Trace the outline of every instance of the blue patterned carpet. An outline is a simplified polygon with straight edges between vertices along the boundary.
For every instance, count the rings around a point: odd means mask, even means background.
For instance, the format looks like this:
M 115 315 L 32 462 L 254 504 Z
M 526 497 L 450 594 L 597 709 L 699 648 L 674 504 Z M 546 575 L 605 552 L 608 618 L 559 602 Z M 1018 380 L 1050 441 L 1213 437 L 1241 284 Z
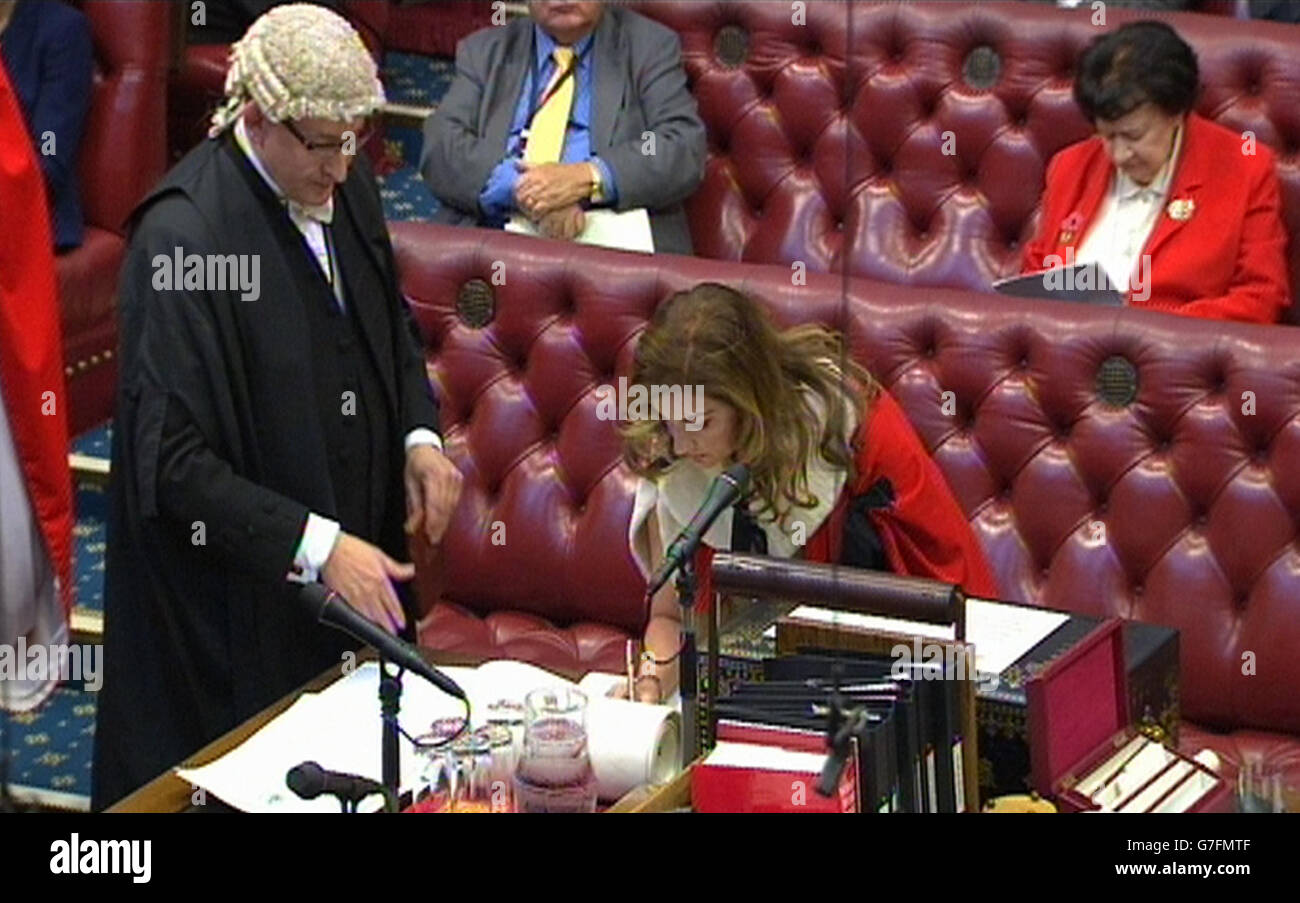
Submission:
M 396 221 L 427 221 L 438 207 L 438 202 L 425 186 L 418 172 L 418 166 L 422 144 L 422 134 L 420 128 L 388 124 L 384 131 L 384 160 L 397 168 L 379 179 L 386 218 Z M 447 59 L 424 57 L 412 54 L 391 52 L 386 55 L 382 71 L 386 92 L 390 101 L 421 106 L 435 106 L 446 91 L 453 74 L 453 62 Z
M 18 802 L 56 808 L 86 810 L 89 806 L 92 750 L 96 709 L 95 694 L 76 684 L 63 684 L 37 711 L 14 715 L 0 711 L 0 755 L 9 752 L 9 781 Z M 79 477 L 75 488 L 76 522 L 74 526 L 74 572 L 76 584 L 76 622 L 83 619 L 77 615 L 102 615 L 106 517 L 106 497 L 102 483 Z M 112 427 L 103 427 L 77 437 L 72 443 L 73 452 L 94 457 L 108 458 Z M 92 642 L 97 638 L 90 636 L 83 641 Z
M 17 802 L 63 809 L 88 810 L 89 804 L 95 711 L 95 694 L 74 685 L 65 684 L 57 688 L 49 700 L 36 711 L 13 715 L 0 712 L 4 740 L 0 742 L 0 755 L 8 745 L 10 757 L 9 782 Z
M 415 130 L 400 130 L 415 134 L 416 153 L 404 158 L 413 162 L 379 178 L 380 192 L 386 218 L 391 221 L 428 221 L 439 207 L 439 202 L 426 187 L 416 167 L 418 160 L 419 133 Z M 393 138 L 386 136 L 386 142 L 394 142 Z M 399 129 L 389 129 L 390 136 Z
M 103 484 L 86 480 L 78 480 L 75 498 L 77 518 L 74 528 L 73 566 L 76 585 L 75 607 L 79 610 L 103 613 L 103 584 L 106 535 L 107 497 Z
M 78 685 L 64 684 L 35 712 L 12 716 L 0 711 L 0 756 L 8 747 L 10 783 L 17 801 L 64 809 L 88 809 L 95 714 L 95 695 Z M 77 595 L 74 622 L 102 615 L 105 541 L 106 498 L 102 482 L 78 478 L 75 496 L 77 519 L 74 529 L 74 565 Z M 422 139 L 419 128 L 390 125 L 385 128 L 384 160 L 392 169 L 378 178 L 386 217 L 394 221 L 429 220 L 439 204 L 425 186 L 417 170 Z M 390 101 L 425 106 L 435 105 L 445 92 L 452 75 L 452 61 L 390 52 L 383 63 L 383 78 Z M 110 456 L 111 427 L 104 427 L 76 437 L 72 444 L 73 452 L 106 459 Z
M 442 98 L 451 82 L 454 72 L 454 61 L 444 58 L 391 51 L 386 53 L 381 70 L 381 77 L 387 98 L 391 102 L 427 106 L 435 105 Z

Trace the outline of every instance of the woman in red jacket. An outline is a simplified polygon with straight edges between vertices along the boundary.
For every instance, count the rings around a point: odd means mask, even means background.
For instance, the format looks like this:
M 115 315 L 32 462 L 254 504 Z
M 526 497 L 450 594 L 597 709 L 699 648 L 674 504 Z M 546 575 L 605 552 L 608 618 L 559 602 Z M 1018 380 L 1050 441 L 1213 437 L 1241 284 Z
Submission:
M 631 467 L 642 476 L 628 534 L 633 554 L 647 572 L 661 560 L 664 548 L 697 510 L 713 477 L 735 461 L 747 464 L 751 473 L 748 495 L 734 508 L 724 512 L 707 533 L 696 557 L 697 605 L 711 598 L 710 566 L 714 548 L 841 563 L 958 583 L 974 596 L 997 596 L 997 585 L 965 517 L 899 406 L 861 367 L 844 357 L 840 337 L 813 324 L 778 332 L 754 300 L 721 284 L 703 283 L 664 302 L 638 345 L 629 399 L 638 389 L 681 387 L 682 411 L 653 410 L 624 427 L 625 453 Z M 645 649 L 668 666 L 659 668 L 655 680 L 638 680 L 638 698 L 656 700 L 673 692 L 677 685 L 675 654 L 679 645 L 680 613 L 671 581 L 653 597 Z
M 1096 39 L 1083 54 L 1074 88 L 1076 103 L 1096 129 L 1096 136 L 1061 150 L 1049 164 L 1038 232 L 1025 249 L 1021 272 L 1030 273 L 1062 265 L 1095 263 L 1133 306 L 1207 318 L 1273 323 L 1290 303 L 1285 232 L 1273 152 L 1252 135 L 1235 133 L 1192 112 L 1199 86 L 1196 55 L 1172 28 L 1158 21 L 1131 23 Z

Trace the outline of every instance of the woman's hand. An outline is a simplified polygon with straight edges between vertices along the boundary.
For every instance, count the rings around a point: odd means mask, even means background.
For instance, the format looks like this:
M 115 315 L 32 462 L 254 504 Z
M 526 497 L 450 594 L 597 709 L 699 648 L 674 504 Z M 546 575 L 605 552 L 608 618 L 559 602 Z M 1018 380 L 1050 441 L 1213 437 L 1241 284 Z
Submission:
M 662 703 L 662 686 L 660 680 L 654 676 L 642 676 L 636 680 L 635 685 L 636 702 L 658 704 Z M 623 699 L 627 699 L 627 686 L 625 681 L 621 681 L 607 692 L 608 697 Z

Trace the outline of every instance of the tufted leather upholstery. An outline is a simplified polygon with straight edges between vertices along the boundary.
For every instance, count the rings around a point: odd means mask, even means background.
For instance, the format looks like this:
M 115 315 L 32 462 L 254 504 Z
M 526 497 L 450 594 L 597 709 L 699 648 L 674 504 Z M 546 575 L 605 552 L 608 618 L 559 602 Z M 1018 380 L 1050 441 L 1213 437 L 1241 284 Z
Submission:
M 702 280 L 722 280 L 758 295 L 784 325 L 814 320 L 847 332 L 853 353 L 891 390 L 926 442 L 982 542 L 1007 599 L 1093 615 L 1114 615 L 1174 626 L 1181 630 L 1183 714 L 1243 750 L 1273 744 L 1297 759 L 1300 722 L 1300 536 L 1300 367 L 1290 330 L 1169 318 L 1153 313 L 1005 299 L 991 310 L 984 295 L 958 290 L 926 290 L 861 279 L 844 280 L 815 273 L 795 287 L 788 268 L 601 251 L 481 230 L 406 223 L 392 226 L 404 290 L 411 299 L 440 397 L 448 451 L 466 476 L 464 494 L 444 547 L 443 596 L 458 607 L 437 604 L 422 628 L 422 641 L 439 648 L 490 648 L 571 670 L 621 666 L 621 637 L 644 629 L 643 584 L 625 547 L 632 479 L 620 463 L 614 425 L 594 418 L 594 388 L 630 371 L 634 343 L 659 300 Z M 1100 402 L 1096 388 L 1102 363 L 1114 356 L 1132 364 L 1139 382 L 1135 400 L 1125 408 Z M 470 328 L 457 315 L 457 296 L 467 280 L 493 280 L 496 315 L 483 329 Z M 1242 653 L 1254 652 L 1257 676 L 1242 676 Z M 505 545 L 493 545 L 493 523 L 503 524 Z
M 435 4 L 401 4 L 389 3 L 388 24 L 383 42 L 387 48 L 406 52 L 453 57 L 459 40 L 471 33 L 492 24 L 493 4 L 474 0 L 442 0 Z M 350 7 L 363 5 L 352 0 Z
M 229 44 L 209 44 L 185 47 L 181 54 L 177 70 L 169 83 L 168 96 L 168 131 L 169 153 L 173 160 L 179 159 L 206 136 L 212 113 L 223 97 L 225 76 L 228 66 Z
M 170 43 L 170 10 L 167 5 L 139 0 L 127 2 L 77 4 L 91 25 L 95 56 L 93 94 L 80 150 L 79 172 L 86 223 L 84 245 L 56 258 L 62 312 L 68 392 L 69 429 L 74 435 L 112 416 L 116 378 L 116 282 L 124 251 L 123 222 L 135 204 L 162 174 L 165 166 L 165 95 Z
M 792 25 L 791 4 L 752 2 L 654 2 L 632 4 L 680 33 L 685 62 L 711 142 L 706 177 L 688 207 L 697 255 L 760 262 L 804 261 L 811 270 L 839 271 L 907 284 L 980 288 L 1017 271 L 1022 243 L 1031 237 L 1047 164 L 1054 152 L 1091 134 L 1072 100 L 1073 66 L 1098 28 L 1091 25 L 1091 4 L 1074 12 L 1023 2 L 808 2 L 806 25 Z M 1289 25 L 1187 14 L 1162 15 L 1197 50 L 1202 76 L 1201 114 L 1237 130 L 1250 129 L 1277 152 L 1288 230 L 1300 234 L 1300 31 Z M 1300 297 L 1300 240 L 1289 248 L 1293 291 Z M 725 62 L 730 38 L 748 46 L 742 63 Z M 1138 13 L 1107 9 L 1110 28 L 1139 17 Z M 1300 323 L 1300 304 L 1287 314 Z M 950 131 L 952 155 L 943 152 Z

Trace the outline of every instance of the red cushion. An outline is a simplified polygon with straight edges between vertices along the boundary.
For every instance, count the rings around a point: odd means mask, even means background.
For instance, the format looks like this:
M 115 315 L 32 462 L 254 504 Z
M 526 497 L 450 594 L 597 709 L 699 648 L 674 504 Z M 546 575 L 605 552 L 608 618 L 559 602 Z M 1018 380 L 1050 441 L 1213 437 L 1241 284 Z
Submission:
M 165 135 L 166 80 L 170 64 L 172 7 L 147 0 L 126 0 L 122 2 L 78 4 L 91 25 L 96 61 L 93 95 L 81 147 L 80 174 L 87 223 L 120 232 L 127 215 L 164 172 L 166 164 Z
M 93 427 L 109 418 L 113 410 L 116 381 L 117 322 L 116 313 L 118 276 L 125 250 L 125 241 L 119 234 L 93 226 L 87 226 L 82 246 L 59 255 L 56 259 L 64 341 L 64 361 L 68 395 L 69 433 L 75 435 Z
M 167 74 L 170 63 L 172 7 L 149 0 L 124 0 L 111 3 L 78 3 L 91 28 L 95 57 L 93 94 L 80 150 L 79 175 L 87 229 L 82 247 L 59 256 L 56 263 L 63 319 L 65 371 L 68 375 L 69 433 L 76 434 L 111 417 L 116 380 L 116 286 L 124 249 L 124 222 L 130 211 L 162 175 L 166 164 L 164 112 Z
M 98 227 L 88 227 L 82 246 L 56 256 L 56 266 L 62 310 L 64 332 L 68 338 L 67 345 L 72 346 L 80 333 L 93 329 L 113 319 L 116 306 L 116 284 L 125 249 L 125 240 L 118 234 Z
M 1225 733 L 1210 732 L 1190 722 L 1183 722 L 1180 728 L 1179 747 L 1184 754 L 1191 756 L 1206 748 L 1216 751 L 1221 761 L 1220 774 L 1234 786 L 1243 766 L 1247 766 L 1251 775 L 1257 779 L 1262 771 L 1275 770 L 1280 773 L 1283 786 L 1290 789 L 1290 812 L 1300 806 L 1300 741 L 1295 736 L 1264 731 L 1242 730 Z
M 519 611 L 495 611 L 482 618 L 462 606 L 444 601 L 436 604 L 418 626 L 419 643 L 432 649 L 485 658 L 506 658 L 529 662 L 545 668 L 582 673 L 593 670 L 621 673 L 625 670 L 625 643 L 632 636 L 628 632 L 599 623 L 584 621 L 562 628 L 539 616 Z

